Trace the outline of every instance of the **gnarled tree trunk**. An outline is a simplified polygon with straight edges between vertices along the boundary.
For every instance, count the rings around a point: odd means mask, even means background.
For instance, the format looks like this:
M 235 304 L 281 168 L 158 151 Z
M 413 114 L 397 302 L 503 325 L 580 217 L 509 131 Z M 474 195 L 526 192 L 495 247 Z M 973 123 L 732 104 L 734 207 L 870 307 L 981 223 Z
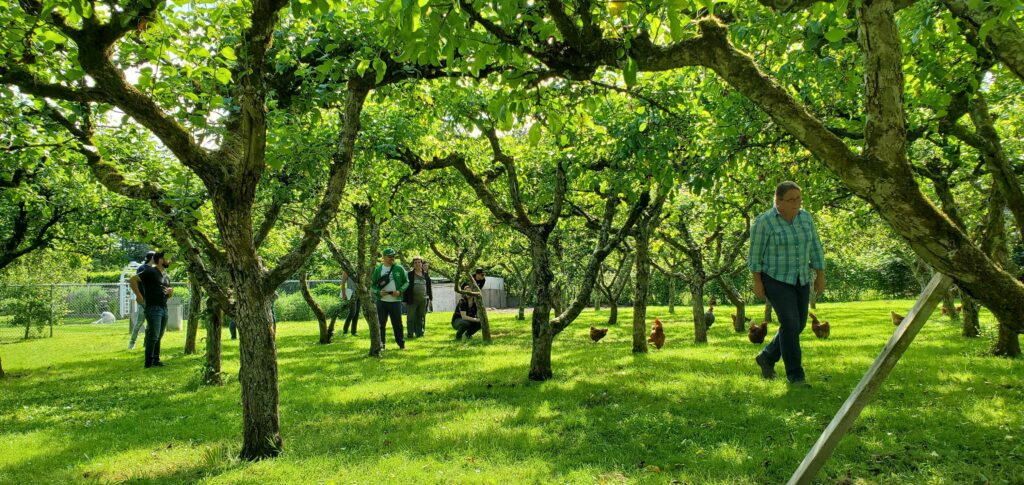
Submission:
M 206 337 L 205 362 L 203 368 L 201 380 L 206 385 L 219 386 L 223 385 L 223 381 L 221 371 L 221 338 L 224 314 L 215 298 L 209 298 L 207 301 L 206 318 L 207 323 L 206 328 Z M 197 320 L 200 316 L 196 314 Z
M 980 329 L 979 316 L 980 307 L 977 301 L 968 295 L 964 295 L 962 299 L 963 310 L 962 311 L 962 336 L 970 338 L 979 337 L 981 333 Z
M 953 287 L 943 296 L 942 306 L 942 310 L 951 320 L 958 321 L 960 318 L 960 312 L 957 310 L 955 302 L 955 286 Z
M 551 360 L 552 345 L 554 336 L 550 324 L 551 314 L 553 273 L 550 265 L 551 261 L 546 236 L 538 234 L 530 238 L 530 249 L 533 268 L 535 295 L 536 300 L 532 316 L 532 347 L 530 369 L 528 376 L 529 380 L 542 381 L 550 379 L 553 375 Z
M 734 332 L 741 333 L 746 331 L 745 322 L 746 324 L 745 308 L 746 304 L 745 301 L 733 285 L 724 277 L 721 276 L 716 279 L 725 293 L 727 298 L 734 307 L 736 311 L 733 323 Z
M 707 333 L 708 329 L 704 318 L 705 314 L 703 307 L 704 281 L 696 278 L 690 282 L 694 327 L 695 331 L 694 338 L 694 343 L 707 343 Z
M 635 232 L 636 252 L 632 332 L 632 353 L 647 353 L 646 308 L 649 296 L 650 271 L 651 267 L 650 252 L 651 227 L 647 225 L 639 225 Z
M 195 277 L 190 272 L 189 276 L 190 282 L 190 291 L 189 314 L 186 331 L 186 335 L 184 353 L 188 355 L 196 354 L 196 343 L 199 324 L 202 312 L 202 289 Z
M 369 328 L 370 342 L 369 355 L 373 357 L 381 357 L 383 348 L 383 343 L 378 320 L 375 299 L 370 290 L 370 281 L 375 267 L 373 258 L 366 253 L 376 254 L 379 237 L 379 226 L 372 220 L 371 206 L 364 204 L 357 204 L 354 208 L 356 213 L 357 229 L 357 261 L 358 273 L 355 277 L 357 295 Z
M 273 327 L 271 313 L 271 299 L 262 291 L 253 291 L 249 294 L 242 294 L 235 305 L 240 351 L 239 381 L 247 384 L 242 387 L 243 419 L 243 445 L 241 456 L 253 459 L 275 456 L 280 453 L 282 445 L 278 410 L 279 402 L 275 333 Z M 243 292 L 253 286 L 245 285 L 240 288 Z
M 305 301 L 312 311 L 318 322 L 319 332 L 319 344 L 330 344 L 333 336 L 333 318 L 331 325 L 328 327 L 327 316 L 309 290 L 306 271 L 303 271 L 300 276 L 300 289 Z
M 675 304 L 676 282 L 676 278 L 668 276 L 668 295 L 667 299 L 668 309 L 668 313 L 674 315 L 675 313 Z

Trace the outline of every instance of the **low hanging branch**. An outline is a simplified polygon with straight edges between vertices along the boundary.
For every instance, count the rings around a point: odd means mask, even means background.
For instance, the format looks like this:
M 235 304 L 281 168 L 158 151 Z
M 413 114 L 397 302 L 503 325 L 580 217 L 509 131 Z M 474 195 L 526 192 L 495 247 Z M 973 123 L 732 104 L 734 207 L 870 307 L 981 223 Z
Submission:
M 473 249 L 463 246 L 458 249 L 455 256 L 448 255 L 441 250 L 434 241 L 429 244 L 432 251 L 439 259 L 455 268 L 453 283 L 455 292 L 473 299 L 477 308 L 478 316 L 481 326 L 482 339 L 489 344 L 492 340 L 486 306 L 483 300 L 482 290 L 471 275 L 472 268 L 476 266 L 483 254 L 483 245 L 474 245 Z M 471 291 L 465 291 L 461 289 L 463 278 L 468 276 Z

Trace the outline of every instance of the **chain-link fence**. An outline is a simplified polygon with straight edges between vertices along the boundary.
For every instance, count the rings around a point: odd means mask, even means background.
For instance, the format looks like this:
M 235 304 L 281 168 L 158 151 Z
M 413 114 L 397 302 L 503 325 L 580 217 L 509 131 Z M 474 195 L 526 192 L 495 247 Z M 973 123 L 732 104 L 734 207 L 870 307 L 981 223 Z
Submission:
M 133 292 L 127 283 L 89 284 L 0 285 L 0 342 L 53 336 L 63 325 L 122 325 L 128 332 L 128 323 L 138 309 Z M 300 283 L 296 280 L 290 280 L 279 285 L 275 308 L 276 318 L 281 321 L 310 320 L 314 318 L 300 291 Z M 188 283 L 177 282 L 172 284 L 174 291 L 172 297 L 168 302 L 169 324 L 172 329 L 178 321 L 183 325 L 190 317 L 189 312 L 191 296 Z M 340 303 L 340 280 L 316 280 L 307 282 L 311 292 L 327 312 Z

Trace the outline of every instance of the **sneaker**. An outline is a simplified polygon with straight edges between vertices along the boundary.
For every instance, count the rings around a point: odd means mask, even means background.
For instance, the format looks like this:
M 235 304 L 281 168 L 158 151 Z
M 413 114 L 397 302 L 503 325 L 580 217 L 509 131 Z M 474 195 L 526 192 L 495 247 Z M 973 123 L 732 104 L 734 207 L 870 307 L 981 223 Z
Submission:
M 795 388 L 811 389 L 811 385 L 804 380 L 805 379 L 799 379 L 801 380 L 792 381 L 789 383 L 790 387 Z
M 154 367 L 163 367 L 166 365 L 162 362 L 157 362 L 151 365 Z
M 776 373 L 773 365 L 769 364 L 762 354 L 759 353 L 755 358 L 755 361 L 761 370 L 762 378 L 770 380 L 776 378 Z
M 135 342 L 129 342 L 127 348 L 130 351 L 134 349 L 136 345 Z

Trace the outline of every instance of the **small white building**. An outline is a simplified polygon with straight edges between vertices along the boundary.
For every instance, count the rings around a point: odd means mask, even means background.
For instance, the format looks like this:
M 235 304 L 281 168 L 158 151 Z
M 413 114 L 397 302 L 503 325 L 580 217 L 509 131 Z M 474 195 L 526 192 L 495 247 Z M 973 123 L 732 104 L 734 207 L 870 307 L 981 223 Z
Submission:
M 434 297 L 433 304 L 433 311 L 438 312 L 446 311 L 454 312 L 458 296 L 454 290 L 454 284 L 449 281 L 432 281 L 432 292 Z M 489 308 L 507 308 L 507 296 L 503 278 L 487 276 L 485 285 L 482 291 L 485 306 Z

